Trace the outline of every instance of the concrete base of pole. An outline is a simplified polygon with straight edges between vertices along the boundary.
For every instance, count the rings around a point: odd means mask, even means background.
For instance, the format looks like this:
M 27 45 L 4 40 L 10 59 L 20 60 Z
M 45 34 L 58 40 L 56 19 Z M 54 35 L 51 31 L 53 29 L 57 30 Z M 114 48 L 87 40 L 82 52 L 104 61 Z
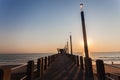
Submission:
M 84 57 L 80 56 L 80 66 L 82 70 L 84 69 L 83 62 L 83 58 Z
M 98 79 L 99 80 L 106 80 L 105 75 L 104 62 L 101 60 L 96 60 L 97 73 Z
M 84 58 L 85 62 L 85 74 L 87 78 L 90 78 L 90 80 L 94 80 L 93 71 L 92 65 L 92 61 L 91 58 L 84 57 L 86 58 Z

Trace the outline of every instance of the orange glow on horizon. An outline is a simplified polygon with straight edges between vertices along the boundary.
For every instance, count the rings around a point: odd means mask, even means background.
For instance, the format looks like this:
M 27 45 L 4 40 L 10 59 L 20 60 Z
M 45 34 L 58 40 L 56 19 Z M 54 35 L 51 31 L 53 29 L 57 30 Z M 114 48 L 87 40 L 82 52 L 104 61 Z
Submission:
M 92 40 L 88 40 L 87 43 L 88 43 L 88 47 L 89 49 L 91 45 L 92 47 Z M 84 44 L 83 39 L 81 42 L 81 45 L 84 49 Z

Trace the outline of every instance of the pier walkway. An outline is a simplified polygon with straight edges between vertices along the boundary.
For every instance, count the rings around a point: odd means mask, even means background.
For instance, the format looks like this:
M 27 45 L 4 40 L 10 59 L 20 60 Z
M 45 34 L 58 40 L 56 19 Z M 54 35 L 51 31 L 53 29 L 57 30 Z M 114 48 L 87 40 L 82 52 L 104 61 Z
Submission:
M 103 60 L 99 60 L 99 59 L 95 61 L 96 63 L 97 64 L 92 64 L 92 62 L 95 62 L 90 58 L 84 58 L 84 62 L 82 56 L 73 55 L 69 54 L 65 53 L 67 54 L 58 53 L 60 54 L 54 54 L 47 57 L 42 57 L 37 59 L 37 63 L 33 62 L 35 61 L 33 60 L 28 61 L 27 65 L 18 66 L 15 68 L 0 68 L 0 80 L 120 80 L 120 74 L 119 72 L 120 68 L 109 64 L 104 64 Z M 86 64 L 85 62 L 86 60 Z M 113 68 L 115 69 L 112 69 Z
M 35 80 L 84 80 L 84 77 L 83 70 L 81 70 L 80 66 L 77 66 L 77 65 L 74 61 L 64 54 L 58 54 L 58 55 L 54 62 L 53 61 L 53 65 L 52 63 L 49 68 L 45 71 L 43 76 L 41 79 L 39 78 Z

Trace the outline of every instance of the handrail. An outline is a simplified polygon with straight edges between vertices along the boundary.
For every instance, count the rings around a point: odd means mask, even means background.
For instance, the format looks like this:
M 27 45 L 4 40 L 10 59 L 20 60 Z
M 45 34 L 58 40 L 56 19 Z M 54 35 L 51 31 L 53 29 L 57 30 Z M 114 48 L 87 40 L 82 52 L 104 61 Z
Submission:
M 110 76 L 106 75 L 106 78 L 112 80 L 116 80 L 110 77 Z
M 27 78 L 27 75 L 23 76 L 20 80 L 25 80 L 23 79 Z M 34 72 L 38 71 L 36 70 L 38 69 L 34 69 Z
M 104 76 L 106 79 L 109 79 L 109 80 L 116 80 L 116 79 L 115 79 L 111 76 L 110 75 L 115 75 L 117 79 L 120 76 L 119 74 L 108 73 L 108 74 L 106 74 Z M 108 66 L 115 69 L 120 69 L 120 67 L 116 65 L 111 65 L 111 64 L 108 64 L 103 62 L 103 68 L 104 66 Z M 96 60 L 95 59 L 92 59 L 92 62 L 96 62 Z M 98 60 L 100 60 L 99 58 Z M 103 60 L 101 60 L 102 62 Z M 110 74 L 109 76 L 108 74 Z M 98 68 L 99 69 L 100 67 Z M 99 73 L 99 72 L 96 72 Z M 97 64 L 97 63 L 96 63 Z M 99 66 L 99 65 L 98 65 Z M 102 68 L 101 68 L 102 69 Z M 94 70 L 95 70 L 95 69 Z M 106 69 L 105 70 L 106 70 Z M 99 70 L 98 71 L 99 71 Z M 101 79 L 101 78 L 100 79 Z M 118 80 L 118 79 L 117 80 Z
M 104 62 L 105 65 L 110 66 L 114 68 L 116 68 L 120 69 L 120 67 L 112 65 L 105 63 Z
M 113 65 L 105 63 L 104 64 L 108 66 L 109 66 L 120 69 L 120 67 Z M 93 62 L 96 62 L 96 60 L 92 59 Z
M 22 67 L 26 66 L 28 64 L 24 64 L 16 67 L 11 68 L 11 70 L 15 70 Z
M 20 80 L 25 80 L 23 79 L 27 78 L 27 75 L 23 76 Z
M 0 79 L 4 80 L 6 78 L 2 76 L 6 76 L 10 79 L 9 75 L 10 76 L 12 73 L 13 75 L 12 74 L 13 77 L 11 78 L 14 78 L 14 71 L 16 71 L 18 68 L 18 70 L 22 68 L 25 68 L 25 70 L 27 74 L 21 75 L 21 76 L 20 80 L 26 80 L 27 77 L 29 80 L 33 78 L 34 76 L 39 75 L 38 77 L 39 77 L 43 76 L 43 72 L 52 64 L 57 56 L 57 54 L 55 54 L 50 56 L 38 58 L 37 60 L 31 60 L 27 62 L 29 63 L 19 65 L 10 69 L 1 69 L 1 71 L 0 72 L 4 75 L 0 76 Z M 40 61 L 40 62 L 37 61 L 41 60 Z M 16 72 L 15 75 L 16 76 Z M 34 74 L 31 74 L 32 73 Z M 16 78 L 18 77 L 15 77 Z

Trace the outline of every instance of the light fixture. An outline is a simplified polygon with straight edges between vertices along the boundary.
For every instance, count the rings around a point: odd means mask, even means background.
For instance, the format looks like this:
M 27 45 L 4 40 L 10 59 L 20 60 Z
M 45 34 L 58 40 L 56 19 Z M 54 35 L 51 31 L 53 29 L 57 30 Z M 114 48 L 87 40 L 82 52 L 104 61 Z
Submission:
M 80 10 L 83 11 L 83 3 L 80 3 Z

